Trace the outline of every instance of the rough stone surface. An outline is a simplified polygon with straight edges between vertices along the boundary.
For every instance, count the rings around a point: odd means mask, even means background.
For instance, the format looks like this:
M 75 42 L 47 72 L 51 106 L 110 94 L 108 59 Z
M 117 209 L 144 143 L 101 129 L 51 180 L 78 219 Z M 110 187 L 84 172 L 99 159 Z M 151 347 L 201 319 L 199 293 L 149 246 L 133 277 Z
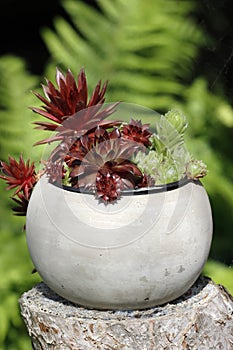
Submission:
M 80 307 L 65 300 L 53 292 L 42 282 L 21 296 L 19 302 L 21 309 L 21 313 L 26 325 L 33 344 L 33 349 L 39 350 L 43 349 L 64 350 L 110 350 L 114 349 L 129 350 L 165 350 L 176 349 L 181 350 L 185 349 L 196 350 L 233 350 L 233 299 L 224 288 L 205 277 L 200 277 L 190 290 L 180 298 L 165 305 L 143 310 L 121 311 L 102 311 Z

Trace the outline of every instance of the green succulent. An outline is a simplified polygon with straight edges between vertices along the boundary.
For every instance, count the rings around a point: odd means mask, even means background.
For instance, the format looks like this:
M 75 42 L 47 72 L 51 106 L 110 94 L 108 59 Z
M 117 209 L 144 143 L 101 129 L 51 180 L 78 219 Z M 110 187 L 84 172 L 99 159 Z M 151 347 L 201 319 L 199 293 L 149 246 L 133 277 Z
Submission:
M 184 144 L 184 133 L 187 128 L 188 124 L 186 118 L 180 111 L 176 110 L 172 110 L 165 114 L 166 115 L 161 115 L 160 119 L 155 128 L 155 133 L 152 135 L 150 140 L 152 145 L 152 148 L 157 150 L 160 153 L 166 155 L 174 153 L 176 149 Z
M 201 160 L 197 160 L 193 159 L 187 164 L 186 171 L 187 178 L 188 177 L 193 179 L 197 179 L 203 177 L 207 174 L 207 167 L 205 163 Z
M 163 156 L 156 151 L 154 150 L 150 150 L 146 155 L 143 151 L 139 151 L 133 159 L 133 161 L 143 173 L 145 173 L 151 176 L 154 181 L 156 181 L 159 175 L 158 173 L 158 169 L 160 168 L 163 161 Z
M 175 110 L 168 111 L 165 115 L 166 120 L 173 126 L 178 133 L 178 134 L 183 136 L 188 126 L 188 124 L 187 120 L 185 116 L 181 111 L 174 109 Z
M 187 149 L 184 138 L 184 135 L 188 125 L 185 115 L 178 110 L 172 110 L 161 116 L 155 128 L 155 131 L 150 138 L 151 145 L 148 153 L 146 154 L 142 151 L 137 153 L 133 160 L 142 172 L 150 176 L 156 185 L 166 184 L 180 180 L 183 178 L 187 177 L 195 180 L 204 176 L 207 174 L 207 168 L 203 161 L 193 159 Z
M 166 184 L 173 182 L 178 181 L 185 176 L 186 169 L 184 164 L 181 163 L 169 156 L 164 156 L 155 150 L 150 150 L 146 155 L 141 151 L 134 157 L 134 161 L 142 172 L 150 176 L 154 181 L 156 185 Z

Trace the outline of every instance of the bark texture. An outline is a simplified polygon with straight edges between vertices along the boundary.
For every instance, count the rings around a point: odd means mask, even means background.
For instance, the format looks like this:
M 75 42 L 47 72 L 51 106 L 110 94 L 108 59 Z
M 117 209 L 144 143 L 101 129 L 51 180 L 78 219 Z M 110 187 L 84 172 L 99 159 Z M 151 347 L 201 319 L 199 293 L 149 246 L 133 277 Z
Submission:
M 65 300 L 53 292 L 42 282 L 21 296 L 19 302 L 21 309 L 21 313 L 26 325 L 33 344 L 33 349 L 40 350 L 50 349 L 57 350 L 110 350 L 114 349 L 129 350 L 181 350 L 185 349 L 196 350 L 233 350 L 233 299 L 223 286 L 217 284 L 205 277 L 200 277 L 190 290 L 180 298 L 165 305 L 143 310 L 123 311 L 101 311 L 80 307 Z

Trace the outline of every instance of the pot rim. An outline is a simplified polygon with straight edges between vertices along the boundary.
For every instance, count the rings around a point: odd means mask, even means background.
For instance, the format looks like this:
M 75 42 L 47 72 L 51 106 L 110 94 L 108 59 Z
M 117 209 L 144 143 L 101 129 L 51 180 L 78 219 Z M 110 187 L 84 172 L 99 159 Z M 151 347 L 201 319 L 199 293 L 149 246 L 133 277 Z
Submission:
M 171 191 L 179 188 L 184 186 L 189 183 L 195 183 L 200 184 L 200 180 L 194 180 L 187 177 L 185 177 L 177 181 L 166 184 L 161 185 L 157 185 L 150 187 L 146 187 L 135 189 L 130 189 L 122 190 L 121 193 L 122 196 L 141 195 L 143 195 L 153 193 L 157 193 Z M 87 194 L 92 195 L 96 193 L 92 190 L 81 188 L 76 188 L 64 185 L 62 185 L 58 183 L 50 183 L 53 185 L 57 187 L 65 190 L 69 192 Z

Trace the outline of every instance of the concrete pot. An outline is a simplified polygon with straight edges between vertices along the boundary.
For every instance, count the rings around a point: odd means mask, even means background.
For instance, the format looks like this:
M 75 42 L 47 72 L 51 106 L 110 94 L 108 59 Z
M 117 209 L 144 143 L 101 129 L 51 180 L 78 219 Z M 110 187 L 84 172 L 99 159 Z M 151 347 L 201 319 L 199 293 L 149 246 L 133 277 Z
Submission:
M 65 298 L 82 306 L 103 309 L 140 309 L 150 307 L 168 302 L 177 298 L 189 289 L 199 276 L 208 257 L 212 238 L 212 220 L 211 209 L 207 194 L 200 182 L 186 181 L 166 186 L 156 187 L 147 191 L 143 190 L 138 190 L 125 193 L 116 204 L 103 205 L 91 194 L 72 192 L 48 183 L 47 176 L 43 176 L 34 189 L 28 208 L 26 226 L 28 248 L 33 262 L 43 281 L 54 291 Z

